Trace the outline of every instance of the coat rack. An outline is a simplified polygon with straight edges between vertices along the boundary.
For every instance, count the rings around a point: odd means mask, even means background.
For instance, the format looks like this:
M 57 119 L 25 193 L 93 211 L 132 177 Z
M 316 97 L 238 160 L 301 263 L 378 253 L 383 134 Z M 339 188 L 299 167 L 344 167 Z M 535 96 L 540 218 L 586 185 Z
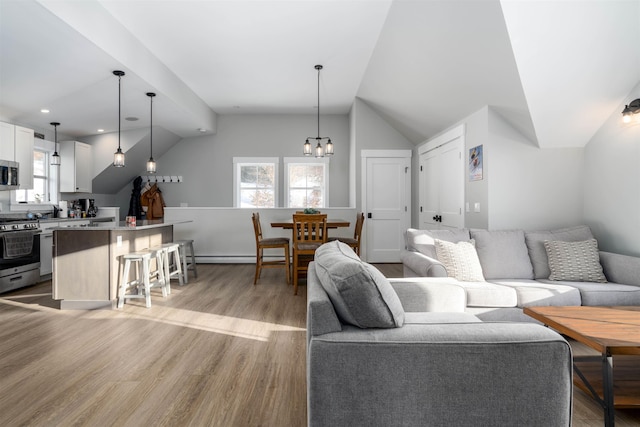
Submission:
M 183 181 L 183 177 L 181 176 L 158 176 L 154 175 L 152 176 L 141 176 L 143 182 L 154 183 L 182 183 Z

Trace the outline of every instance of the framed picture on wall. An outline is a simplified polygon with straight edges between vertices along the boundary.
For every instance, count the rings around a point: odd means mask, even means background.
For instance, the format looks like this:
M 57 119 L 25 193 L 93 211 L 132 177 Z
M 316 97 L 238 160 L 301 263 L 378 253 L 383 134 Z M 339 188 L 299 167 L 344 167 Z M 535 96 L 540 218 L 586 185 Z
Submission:
M 469 152 L 468 164 L 469 166 L 469 181 L 477 181 L 483 179 L 483 146 L 479 145 L 470 149 Z

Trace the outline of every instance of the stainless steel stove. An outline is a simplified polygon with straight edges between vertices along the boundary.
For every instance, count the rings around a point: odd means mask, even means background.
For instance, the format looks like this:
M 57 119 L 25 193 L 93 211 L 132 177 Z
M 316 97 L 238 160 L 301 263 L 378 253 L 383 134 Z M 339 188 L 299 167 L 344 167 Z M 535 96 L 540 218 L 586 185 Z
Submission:
M 1 215 L 0 220 L 0 293 L 32 285 L 38 282 L 40 277 L 40 227 L 37 219 L 28 218 L 24 215 Z

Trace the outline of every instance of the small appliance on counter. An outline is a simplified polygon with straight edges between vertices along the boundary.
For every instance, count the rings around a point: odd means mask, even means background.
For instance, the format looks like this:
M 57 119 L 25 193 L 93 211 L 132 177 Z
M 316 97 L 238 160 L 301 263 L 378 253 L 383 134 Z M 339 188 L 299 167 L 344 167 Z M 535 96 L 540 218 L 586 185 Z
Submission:
M 66 201 L 59 201 L 58 206 L 59 204 L 59 208 L 58 217 L 61 218 L 67 218 L 68 216 L 68 202 Z

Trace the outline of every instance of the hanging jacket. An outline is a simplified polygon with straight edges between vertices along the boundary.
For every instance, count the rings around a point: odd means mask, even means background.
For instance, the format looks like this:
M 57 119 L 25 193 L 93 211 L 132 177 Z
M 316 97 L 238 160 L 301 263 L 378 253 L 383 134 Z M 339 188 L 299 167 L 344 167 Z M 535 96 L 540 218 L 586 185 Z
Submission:
M 135 216 L 139 220 L 143 220 L 143 214 L 142 207 L 140 203 L 140 194 L 142 186 L 142 179 L 139 175 L 133 182 L 133 187 L 131 195 L 130 200 L 129 208 L 127 216 Z
M 140 198 L 141 205 L 147 207 L 146 220 L 162 219 L 164 216 L 164 208 L 165 204 L 160 190 L 155 182 L 149 190 L 145 191 Z

